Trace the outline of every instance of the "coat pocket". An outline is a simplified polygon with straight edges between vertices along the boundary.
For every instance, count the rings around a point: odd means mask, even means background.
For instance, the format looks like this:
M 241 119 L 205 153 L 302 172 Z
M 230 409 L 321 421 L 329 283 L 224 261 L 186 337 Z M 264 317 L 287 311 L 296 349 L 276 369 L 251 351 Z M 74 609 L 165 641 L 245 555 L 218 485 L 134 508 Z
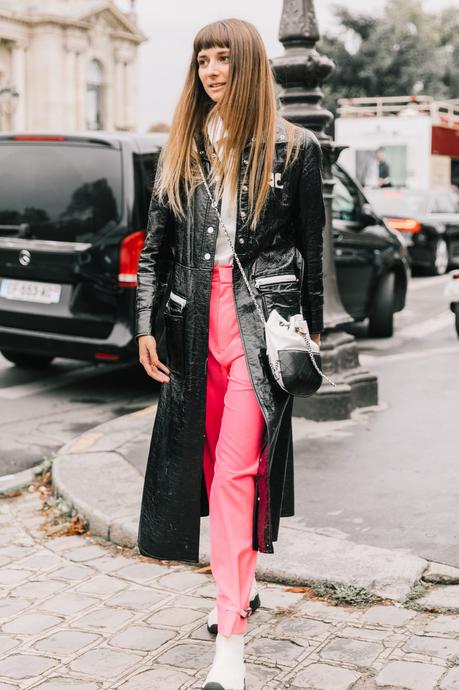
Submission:
M 171 372 L 179 376 L 184 376 L 185 372 L 185 332 L 184 328 L 186 309 L 186 299 L 171 292 L 165 306 L 164 317 L 166 347 L 167 359 L 167 365 Z
M 275 309 L 286 319 L 297 313 L 301 313 L 301 297 L 300 282 L 297 276 L 293 273 L 282 274 L 266 276 L 260 276 L 255 278 L 255 285 L 261 295 L 265 318 L 268 319 L 271 311 Z

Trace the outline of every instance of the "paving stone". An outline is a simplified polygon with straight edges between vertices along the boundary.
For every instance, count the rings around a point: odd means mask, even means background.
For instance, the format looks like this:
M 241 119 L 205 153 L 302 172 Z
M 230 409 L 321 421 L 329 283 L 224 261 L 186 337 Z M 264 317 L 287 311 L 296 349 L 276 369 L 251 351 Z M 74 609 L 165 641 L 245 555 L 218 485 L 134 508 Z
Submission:
M 371 641 L 378 641 L 382 640 L 390 635 L 391 631 L 387 629 L 376 629 L 361 627 L 349 626 L 341 630 L 340 628 L 339 635 L 345 637 L 352 637 L 358 639 L 363 639 Z
M 376 683 L 378 687 L 389 685 L 408 690 L 434 690 L 437 682 L 445 670 L 441 667 L 434 664 L 399 661 L 390 662 L 390 663 L 382 669 L 375 678 Z
M 459 584 L 459 569 L 445 564 L 440 563 L 430 562 L 427 568 L 422 575 L 422 579 L 428 582 L 448 584 Z
M 19 680 L 41 675 L 59 663 L 55 660 L 42 656 L 27 654 L 13 654 L 0 661 L 0 676 Z
M 76 591 L 79 591 L 94 594 L 109 595 L 118 592 L 126 587 L 128 584 L 108 575 L 100 574 L 76 587 Z
M 114 678 L 125 672 L 131 667 L 142 661 L 142 656 L 130 654 L 120 651 L 103 647 L 98 649 L 88 651 L 84 653 L 76 659 L 70 664 L 70 668 L 75 671 L 89 674 L 93 676 L 109 679 Z
M 273 662 L 283 665 L 291 665 L 293 661 L 303 654 L 309 643 L 301 644 L 295 643 L 290 640 L 278 640 L 265 637 L 261 637 L 251 640 L 245 647 L 246 652 L 251 655 L 268 659 Z
M 26 546 L 11 545 L 9 546 L 5 546 L 0 548 L 0 556 L 2 556 L 10 558 L 19 559 L 34 553 L 36 547 Z
M 72 549 L 81 547 L 83 543 L 81 537 L 76 535 L 69 536 L 60 536 L 54 537 L 47 539 L 46 544 L 47 548 L 49 548 L 54 551 L 59 552 Z
M 429 607 L 455 609 L 459 610 L 459 585 L 449 585 L 451 586 L 440 587 L 433 589 L 425 596 L 417 600 L 420 605 Z
M 97 559 L 91 564 L 93 567 L 102 572 L 108 572 L 112 573 L 130 564 L 131 560 L 130 558 L 125 556 L 120 555 L 110 556 L 112 555 L 107 555 Z
M 50 599 L 40 605 L 41 609 L 66 615 L 72 615 L 84 610 L 99 603 L 99 600 L 93 597 L 88 597 L 72 592 L 65 592 Z
M 262 607 L 267 609 L 286 608 L 297 605 L 300 602 L 304 601 L 304 597 L 302 593 L 295 593 L 283 591 L 282 589 L 276 588 L 260 588 L 259 593 Z
M 423 630 L 426 634 L 444 634 L 459 635 L 459 617 L 450 615 L 438 615 L 435 619 L 426 621 Z
M 211 665 L 214 655 L 214 644 L 204 645 L 205 644 L 185 643 L 181 642 L 176 644 L 162 654 L 155 658 L 155 663 L 163 663 L 173 667 L 199 670 Z
M 46 552 L 30 556 L 16 563 L 17 566 L 35 572 L 50 570 L 64 564 L 64 561 L 53 553 L 47 552 Z
M 66 587 L 66 583 L 55 580 L 47 579 L 45 580 L 35 580 L 29 581 L 17 587 L 11 591 L 11 595 L 14 596 L 23 597 L 34 600 L 45 598 L 60 591 Z
M 162 594 L 151 589 L 144 589 L 138 588 L 136 589 L 128 589 L 117 594 L 111 597 L 107 600 L 107 604 L 112 605 L 120 605 L 129 608 L 140 610 L 149 609 L 167 597 L 168 595 L 164 593 Z
M 274 629 L 273 636 L 279 636 L 286 637 L 290 639 L 297 639 L 295 638 L 307 639 L 319 637 L 325 637 L 333 627 L 332 624 L 306 618 L 293 616 L 289 616 L 279 622 Z M 259 611 L 257 610 L 256 615 L 258 621 L 258 615 Z
M 200 610 L 207 613 L 211 609 L 215 603 L 215 600 L 210 606 L 208 600 L 204 600 L 200 597 L 182 594 L 174 597 L 170 602 L 170 606 L 178 608 L 190 608 L 196 610 Z M 174 595 L 170 592 L 168 592 L 169 597 Z M 260 609 L 258 609 L 257 614 L 260 614 Z
M 69 552 L 68 557 L 71 561 L 80 562 L 85 562 L 93 560 L 101 556 L 105 556 L 106 552 L 104 548 L 100 546 L 91 544 L 93 545 L 82 546 L 76 549 Z
M 305 601 L 300 602 L 295 612 L 295 615 L 302 615 L 307 617 L 316 618 L 327 621 L 336 621 L 345 620 L 348 622 L 359 617 L 359 614 L 352 609 L 330 605 L 319 601 L 303 600 Z
M 319 653 L 322 658 L 349 663 L 359 666 L 369 666 L 384 649 L 381 644 L 354 639 L 344 638 L 337 637 L 333 640 L 323 647 Z
M 197 611 L 190 609 L 171 607 L 159 610 L 146 619 L 146 622 L 153 625 L 157 624 L 162 625 L 166 625 L 174 627 L 182 627 L 188 625 L 197 621 L 204 616 L 201 611 Z
M 118 690 L 162 690 L 182 687 L 185 682 L 191 680 L 191 676 L 183 672 L 170 669 L 156 669 L 143 671 L 133 676 L 126 682 L 119 686 Z
M 159 586 L 178 591 L 184 591 L 202 584 L 205 575 L 195 573 L 188 571 L 184 571 L 180 572 L 175 572 L 167 574 L 159 578 L 156 585 Z
M 91 567 L 84 565 L 72 565 L 68 565 L 53 572 L 52 575 L 53 578 L 76 581 L 85 579 L 96 573 Z
M 87 613 L 72 624 L 76 626 L 83 627 L 98 628 L 102 630 L 112 631 L 118 628 L 129 620 L 132 616 L 131 612 L 121 609 L 111 608 L 106 606 Z
M 37 613 L 26 613 L 3 625 L 2 630 L 8 633 L 13 633 L 33 636 L 47 629 L 55 626 L 64 621 L 62 620 L 64 619 L 54 616 Z
M 19 644 L 19 640 L 9 636 L 5 635 L 0 635 L 0 654 L 4 654 L 15 647 Z
M 373 606 L 364 613 L 360 621 L 365 624 L 386 625 L 393 627 L 397 626 L 401 626 L 407 623 L 411 619 L 416 616 L 415 612 L 400 607 L 392 606 Z
M 270 667 L 259 664 L 254 664 L 246 661 L 246 686 L 252 690 L 263 690 L 268 687 L 267 684 L 274 679 L 281 673 L 285 673 L 285 669 L 275 668 Z M 281 684 L 278 685 L 282 688 Z M 268 686 L 272 688 L 272 685 Z
M 111 646 L 127 649 L 147 651 L 153 651 L 157 649 L 165 643 L 173 639 L 177 633 L 173 631 L 141 626 L 131 626 L 116 635 L 108 641 Z
M 349 690 L 358 679 L 361 674 L 355 671 L 345 669 L 322 663 L 313 663 L 302 671 L 292 679 L 291 684 L 292 690 L 296 688 L 320 690 Z
M 55 677 L 45 681 L 34 687 L 34 690 L 97 690 L 101 687 L 98 683 L 60 677 L 60 678 Z M 1 684 L 0 689 L 1 690 Z
M 15 569 L 7 568 L 2 568 L 0 571 L 0 585 L 10 586 L 11 585 L 13 586 L 30 576 L 30 572 Z
M 26 609 L 30 606 L 30 601 L 23 601 L 17 598 L 7 597 L 0 601 L 0 619 L 6 619 Z
M 449 670 L 441 681 L 440 684 L 440 690 L 459 690 L 459 668 L 456 667 Z
M 98 639 L 102 639 L 100 635 L 86 632 L 70 630 L 62 630 L 53 634 L 49 637 L 43 638 L 32 646 L 39 651 L 47 652 L 61 656 L 66 656 L 76 652 L 86 646 L 90 644 Z
M 412 652 L 434 657 L 446 658 L 452 655 L 459 655 L 459 640 L 450 640 L 445 638 L 414 635 L 408 639 L 403 649 L 408 652 Z
M 168 569 L 164 566 L 154 563 L 147 563 L 143 562 L 141 563 L 134 563 L 121 568 L 117 572 L 116 570 L 118 576 L 126 579 L 138 582 L 142 582 L 150 580 L 168 572 Z

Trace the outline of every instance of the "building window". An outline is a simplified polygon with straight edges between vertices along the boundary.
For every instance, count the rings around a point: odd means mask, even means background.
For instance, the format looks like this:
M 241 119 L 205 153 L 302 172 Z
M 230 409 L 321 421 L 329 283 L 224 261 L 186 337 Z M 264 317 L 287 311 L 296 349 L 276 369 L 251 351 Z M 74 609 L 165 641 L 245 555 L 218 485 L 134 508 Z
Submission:
M 101 64 L 96 60 L 92 60 L 89 64 L 87 76 L 86 103 L 86 127 L 90 130 L 99 130 L 104 128 L 103 107 L 104 84 L 103 83 L 103 70 Z

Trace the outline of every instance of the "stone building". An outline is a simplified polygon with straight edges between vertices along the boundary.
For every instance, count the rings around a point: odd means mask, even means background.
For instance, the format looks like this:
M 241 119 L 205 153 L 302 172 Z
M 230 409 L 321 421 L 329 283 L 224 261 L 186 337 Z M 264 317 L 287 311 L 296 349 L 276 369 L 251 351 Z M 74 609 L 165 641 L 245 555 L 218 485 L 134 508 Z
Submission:
M 137 126 L 137 61 L 138 47 L 146 38 L 136 25 L 133 0 L 131 13 L 124 13 L 112 1 L 88 0 L 0 0 L 0 131 L 15 129 L 23 131 L 43 130 L 68 131 L 79 129 L 135 130 Z

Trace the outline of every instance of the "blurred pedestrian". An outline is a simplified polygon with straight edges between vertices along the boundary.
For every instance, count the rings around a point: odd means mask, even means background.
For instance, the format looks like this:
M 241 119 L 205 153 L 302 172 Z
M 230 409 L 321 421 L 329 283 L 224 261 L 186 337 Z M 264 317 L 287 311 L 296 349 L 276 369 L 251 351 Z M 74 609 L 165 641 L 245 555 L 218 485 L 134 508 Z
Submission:
M 378 165 L 378 187 L 391 187 L 392 185 L 390 175 L 390 168 L 385 158 L 384 150 L 380 146 L 376 152 L 376 158 Z
M 143 490 L 138 542 L 141 553 L 156 558 L 198 563 L 200 516 L 210 515 L 210 563 L 217 585 L 216 609 L 208 615 L 208 631 L 217 631 L 215 657 L 203 687 L 207 690 L 241 690 L 245 687 L 244 634 L 256 601 L 254 586 L 257 552 L 273 553 L 280 517 L 294 514 L 291 419 L 293 398 L 270 378 L 265 356 L 264 329 L 237 264 L 233 263 L 235 249 L 261 307 L 268 313 L 274 306 L 287 318 L 301 310 L 318 345 L 323 325 L 322 239 L 324 220 L 320 144 L 312 132 L 287 122 L 277 114 L 272 75 L 264 44 L 256 28 L 248 22 L 230 18 L 207 25 L 196 34 L 188 74 L 158 166 L 149 212 L 146 241 L 139 260 L 136 317 L 140 360 L 150 377 L 166 385 L 161 386 Z M 158 359 L 154 327 L 164 286 L 166 301 L 163 311 L 168 365 Z M 262 286 L 254 281 L 262 276 Z

